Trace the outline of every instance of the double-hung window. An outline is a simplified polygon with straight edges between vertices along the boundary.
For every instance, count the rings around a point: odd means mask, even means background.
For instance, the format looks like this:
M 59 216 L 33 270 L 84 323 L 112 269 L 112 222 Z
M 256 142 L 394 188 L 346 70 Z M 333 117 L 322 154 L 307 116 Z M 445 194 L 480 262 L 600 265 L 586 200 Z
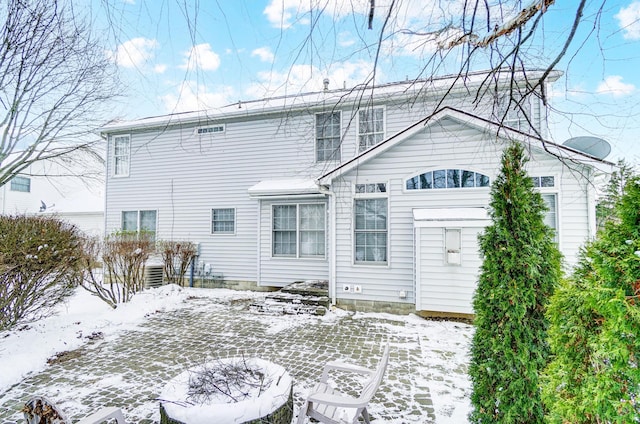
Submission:
M 30 178 L 22 176 L 15 176 L 11 179 L 10 186 L 11 191 L 23 192 L 30 193 Z
M 234 234 L 235 230 L 235 208 L 225 208 L 223 209 L 212 209 L 212 215 L 211 230 L 212 234 Z
M 130 154 L 130 135 L 113 136 L 113 176 L 128 176 L 129 172 Z
M 557 201 L 558 196 L 556 192 L 552 192 L 555 190 L 555 176 L 535 176 L 531 178 L 535 188 L 540 189 L 541 195 L 544 202 L 547 207 L 544 218 L 544 223 L 554 231 L 554 241 L 558 242 L 558 234 L 559 226 L 558 222 Z
M 331 112 L 319 113 L 315 115 L 316 121 L 316 161 L 339 161 L 341 158 L 341 114 L 339 111 Z
M 388 199 L 384 197 L 360 198 L 357 197 L 354 201 L 354 219 L 355 223 L 354 228 L 354 259 L 356 263 L 386 264 L 388 260 Z
M 122 211 L 122 230 L 129 232 L 142 232 L 150 234 L 155 239 L 157 216 L 157 210 L 137 210 L 135 211 Z
M 362 152 L 380 143 L 384 138 L 385 129 L 384 126 L 385 122 L 384 117 L 384 108 L 380 107 L 359 110 L 358 119 L 358 132 L 359 152 Z
M 513 98 L 508 95 L 499 96 L 496 107 L 494 109 L 494 116 L 499 122 L 509 127 L 521 130 L 526 130 L 530 128 L 529 121 L 534 122 L 534 118 L 531 113 L 530 103 L 528 98 Z
M 325 257 L 326 224 L 325 224 L 325 204 L 295 204 L 293 205 L 274 205 L 272 221 L 272 256 L 293 257 Z

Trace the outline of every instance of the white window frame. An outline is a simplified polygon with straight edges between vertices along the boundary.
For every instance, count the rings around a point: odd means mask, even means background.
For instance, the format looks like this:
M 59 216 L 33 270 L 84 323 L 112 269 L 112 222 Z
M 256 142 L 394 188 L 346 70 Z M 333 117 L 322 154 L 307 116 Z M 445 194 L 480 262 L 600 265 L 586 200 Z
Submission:
M 376 182 L 360 182 L 357 184 L 385 184 L 386 188 L 386 192 L 368 193 L 356 193 L 355 188 L 356 184 L 353 184 L 353 190 L 354 194 L 353 198 L 352 225 L 352 263 L 354 266 L 361 267 L 371 266 L 376 267 L 390 267 L 390 211 L 389 194 L 388 190 L 389 184 L 387 181 L 378 181 Z M 356 252 L 357 244 L 357 233 L 367 232 L 371 232 L 374 230 L 358 230 L 356 227 L 356 204 L 358 201 L 369 200 L 380 200 L 382 199 L 386 200 L 386 228 L 384 231 L 386 234 L 386 261 L 374 261 L 358 260 Z M 375 230 L 375 232 L 383 232 L 379 231 Z
M 533 109 L 531 103 L 531 96 L 528 96 L 525 100 L 520 99 L 520 103 L 515 99 L 511 100 L 509 94 L 505 93 L 497 97 L 497 103 L 494 109 L 494 116 L 502 125 L 519 130 L 528 130 L 530 126 L 525 116 L 520 116 L 523 112 L 520 108 L 524 109 L 524 113 L 528 115 L 529 120 L 534 128 L 536 127 L 535 119 L 532 115 Z M 508 110 L 506 108 L 510 106 Z
M 384 141 L 386 132 L 386 106 L 373 106 L 358 110 L 356 126 L 357 131 L 357 137 L 356 137 L 358 153 L 361 153 L 373 147 L 383 141 Z M 375 114 L 376 110 L 382 110 L 382 131 L 377 131 L 362 133 L 360 132 L 361 116 L 361 112 L 371 112 Z M 364 148 L 362 147 L 361 138 L 368 135 L 381 135 L 381 139 L 374 144 L 365 143 Z
M 142 218 L 142 214 L 146 212 L 154 212 L 155 214 L 154 231 L 150 232 L 153 234 L 153 238 L 155 240 L 158 229 L 158 210 L 154 209 L 147 209 L 143 210 L 121 210 L 121 223 L 120 227 L 122 231 L 129 231 L 139 233 L 144 230 L 141 230 Z M 125 230 L 124 225 L 124 221 L 125 223 L 124 217 L 125 213 L 136 213 L 136 230 Z M 143 231 L 148 231 L 147 229 Z
M 342 158 L 342 110 L 331 110 L 331 111 L 315 113 L 314 120 L 314 153 L 316 162 L 331 162 L 333 161 L 340 162 Z M 332 114 L 336 114 L 336 112 L 339 116 L 338 143 L 338 147 L 334 151 L 335 155 L 331 156 L 333 157 L 320 159 L 318 154 L 319 150 L 318 123 L 319 123 L 318 119 L 320 115 Z M 332 138 L 336 138 L 334 137 L 325 137 L 322 139 Z
M 10 181 L 10 191 L 16 192 L 31 193 L 31 178 L 21 175 L 15 175 Z M 22 188 L 27 188 L 25 189 Z
M 534 184 L 534 189 L 538 191 L 542 195 L 553 195 L 555 198 L 555 237 L 554 241 L 560 246 L 561 233 L 560 218 L 560 204 L 561 198 L 559 190 L 559 176 L 554 174 L 544 174 L 542 175 L 531 175 L 532 178 L 537 178 L 541 181 L 542 178 L 547 177 L 553 177 L 554 184 L 553 186 L 543 187 Z M 545 213 L 545 219 L 551 211 L 547 210 Z
M 452 190 L 490 190 L 493 178 L 490 174 L 473 168 L 463 167 L 455 165 L 447 166 L 444 165 L 440 167 L 423 170 L 415 172 L 403 179 L 402 189 L 403 193 L 415 193 L 436 192 Z M 430 188 L 422 188 L 408 189 L 407 184 L 409 181 L 426 173 L 432 173 L 437 171 L 445 171 L 445 187 L 439 188 L 432 187 Z M 461 172 L 460 179 L 464 172 L 474 172 L 474 187 L 447 187 L 448 171 L 457 170 Z M 476 186 L 475 181 L 477 174 L 488 178 L 488 184 L 485 186 Z
M 211 226 L 210 230 L 212 235 L 236 235 L 236 208 L 211 208 Z M 232 225 L 233 223 L 233 231 L 215 231 L 214 218 L 214 211 L 227 211 L 231 210 L 233 214 Z M 228 222 L 228 220 L 219 220 L 219 222 Z
M 111 154 L 112 162 L 112 176 L 116 178 L 124 177 L 128 177 L 130 171 L 131 153 L 131 138 L 130 134 L 112 135 L 112 156 Z M 123 141 L 126 139 L 127 143 L 126 144 L 126 152 L 118 154 L 117 147 L 116 147 L 119 141 Z M 120 173 L 119 170 L 118 163 L 123 160 L 126 161 L 126 165 Z
M 273 204 L 271 208 L 270 230 L 271 238 L 270 249 L 272 258 L 277 259 L 301 259 L 322 260 L 326 259 L 327 253 L 327 226 L 328 222 L 327 215 L 327 205 L 323 202 L 302 202 L 298 203 L 283 203 Z M 301 252 L 301 233 L 308 231 L 319 231 L 317 230 L 301 230 L 301 221 L 300 206 L 309 206 L 310 205 L 322 207 L 322 214 L 324 221 L 323 235 L 324 245 L 323 253 L 316 255 L 303 255 Z M 295 221 L 295 226 L 296 242 L 295 246 L 296 250 L 295 254 L 276 254 L 274 247 L 275 238 L 274 235 L 275 231 L 274 226 L 275 209 L 282 206 L 295 207 L 296 214 Z M 294 230 L 286 230 L 290 231 Z
M 462 253 L 463 249 L 462 244 L 462 228 L 456 227 L 443 227 L 443 233 L 444 247 L 443 245 L 444 253 L 444 261 L 445 265 L 450 266 L 462 266 Z M 448 241 L 447 234 L 451 232 L 452 233 L 454 232 L 458 234 L 458 239 L 459 243 L 456 250 L 454 246 L 449 246 Z
M 194 128 L 194 134 L 200 137 L 209 136 L 214 136 L 220 134 L 224 134 L 226 131 L 226 124 L 213 124 L 211 125 L 202 126 Z

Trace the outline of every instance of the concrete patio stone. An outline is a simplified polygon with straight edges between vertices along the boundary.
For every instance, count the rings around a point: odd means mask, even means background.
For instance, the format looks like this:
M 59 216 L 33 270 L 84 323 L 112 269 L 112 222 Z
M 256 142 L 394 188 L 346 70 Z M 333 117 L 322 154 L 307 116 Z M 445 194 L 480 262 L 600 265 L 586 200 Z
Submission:
M 0 395 L 0 423 L 23 423 L 21 408 L 32 395 L 42 395 L 52 400 L 73 419 L 77 420 L 102 406 L 118 406 L 123 408 L 128 423 L 159 423 L 158 395 L 166 382 L 189 366 L 203 362 L 206 358 L 221 358 L 243 355 L 247 357 L 257 356 L 281 365 L 293 376 L 295 416 L 306 392 L 319 377 L 324 363 L 338 359 L 374 368 L 387 341 L 391 347 L 390 361 L 386 376 L 373 402 L 371 413 L 376 422 L 409 423 L 433 423 L 436 417 L 434 405 L 428 383 L 439 380 L 438 387 L 450 387 L 450 396 L 466 396 L 465 388 L 458 387 L 459 375 L 451 381 L 452 373 L 465 374 L 466 368 L 452 370 L 445 365 L 450 352 L 433 350 L 428 340 L 406 327 L 405 322 L 382 314 L 366 315 L 342 311 L 330 312 L 325 317 L 307 316 L 265 316 L 250 312 L 247 305 L 257 297 L 255 293 L 243 299 L 239 294 L 233 301 L 208 297 L 191 296 L 180 309 L 169 312 L 158 312 L 149 316 L 146 322 L 134 330 L 123 331 L 113 337 L 89 339 L 83 347 L 54 361 L 42 372 L 29 376 Z M 438 367 L 424 367 L 424 358 L 439 354 Z M 335 380 L 346 385 L 354 383 L 352 377 L 340 376 Z M 460 323 L 460 328 L 471 336 L 471 328 Z

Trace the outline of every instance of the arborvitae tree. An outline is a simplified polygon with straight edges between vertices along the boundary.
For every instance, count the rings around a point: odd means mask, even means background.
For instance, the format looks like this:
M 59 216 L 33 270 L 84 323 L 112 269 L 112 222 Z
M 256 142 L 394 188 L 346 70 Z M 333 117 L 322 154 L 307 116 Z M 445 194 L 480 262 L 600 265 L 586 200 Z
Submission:
M 633 167 L 627 163 L 623 158 L 617 162 L 617 170 L 612 173 L 604 192 L 596 207 L 596 219 L 598 231 L 603 229 L 606 222 L 612 219 L 616 219 L 615 205 L 618 203 L 622 195 L 626 184 L 635 174 Z
M 583 249 L 580 261 L 571 278 L 564 282 L 552 298 L 548 309 L 550 345 L 554 356 L 543 378 L 543 399 L 548 410 L 548 423 L 640 423 L 640 178 L 634 177 L 626 183 L 624 193 L 615 206 L 615 219 L 609 220 L 596 239 Z
M 528 160 L 521 145 L 512 142 L 503 153 L 501 173 L 492 184 L 490 210 L 492 223 L 479 238 L 480 248 L 483 259 L 478 287 L 474 297 L 475 331 L 472 346 L 470 372 L 473 388 L 471 399 L 474 408 L 469 418 L 475 423 L 543 423 L 544 411 L 540 397 L 538 374 L 548 364 L 547 323 L 544 314 L 548 300 L 561 277 L 561 256 L 554 242 L 554 232 L 543 221 L 546 207 L 540 194 L 534 190 L 533 184 L 524 167 Z

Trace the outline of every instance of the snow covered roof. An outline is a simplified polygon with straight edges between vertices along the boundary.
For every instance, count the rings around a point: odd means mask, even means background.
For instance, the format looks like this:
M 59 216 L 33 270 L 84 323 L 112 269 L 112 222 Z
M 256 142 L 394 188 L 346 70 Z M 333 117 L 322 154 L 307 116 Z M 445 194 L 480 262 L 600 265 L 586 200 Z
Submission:
M 316 105 L 346 104 L 359 102 L 374 96 L 378 99 L 391 98 L 415 98 L 426 93 L 436 95 L 442 91 L 452 92 L 458 90 L 468 91 L 472 86 L 477 86 L 487 82 L 488 71 L 470 72 L 465 75 L 449 75 L 419 80 L 410 80 L 372 86 L 363 84 L 355 87 L 304 93 L 293 93 L 281 96 L 245 101 L 240 101 L 217 108 L 212 109 L 155 116 L 135 120 L 114 122 L 103 127 L 100 132 L 103 136 L 112 132 L 163 127 L 174 125 L 196 124 L 210 121 L 241 117 L 274 114 L 306 108 Z M 532 81 L 542 76 L 544 72 L 533 70 L 526 73 L 526 79 Z M 548 81 L 554 81 L 561 76 L 561 72 L 555 71 L 547 76 Z M 506 81 L 512 77 L 512 72 L 498 74 Z
M 314 179 L 301 179 L 291 178 L 289 179 L 283 179 L 263 180 L 248 189 L 248 193 L 252 197 L 291 196 L 302 195 L 318 195 L 322 194 L 318 185 Z

